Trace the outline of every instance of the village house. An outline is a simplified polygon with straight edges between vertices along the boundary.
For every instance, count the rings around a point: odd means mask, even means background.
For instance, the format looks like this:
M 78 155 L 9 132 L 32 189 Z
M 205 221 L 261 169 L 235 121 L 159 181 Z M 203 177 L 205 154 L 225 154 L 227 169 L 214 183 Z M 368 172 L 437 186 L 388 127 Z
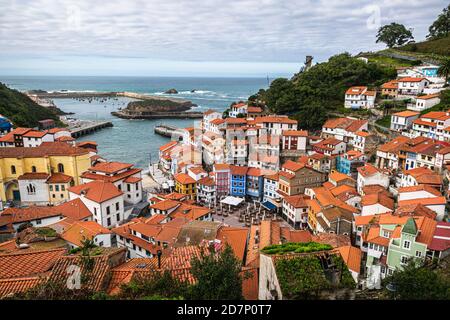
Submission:
M 197 189 L 196 193 L 197 197 L 197 202 L 202 202 L 208 205 L 215 205 L 217 201 L 216 194 L 216 185 L 213 177 L 211 176 L 204 176 L 197 181 L 196 185 Z
M 251 199 L 257 200 L 260 201 L 263 199 L 264 193 L 264 175 L 263 171 L 257 168 L 248 168 L 246 175 L 247 175 L 246 180 L 246 195 Z
M 349 176 L 356 180 L 358 173 L 357 168 L 365 165 L 367 158 L 364 153 L 356 150 L 350 150 L 343 154 L 336 157 L 336 170 L 341 173 Z
M 221 164 L 215 163 L 213 166 L 213 172 L 215 184 L 216 194 L 218 199 L 219 199 L 224 196 L 227 196 L 230 192 L 230 165 L 226 164 Z
M 347 144 L 343 141 L 339 140 L 335 138 L 327 138 L 322 141 L 316 144 L 312 147 L 315 152 L 329 156 L 341 154 L 345 152 L 346 150 Z
M 79 198 L 86 206 L 93 215 L 93 220 L 103 226 L 103 227 L 110 228 L 129 218 L 125 216 L 124 205 L 124 193 L 121 191 L 111 182 L 100 180 L 93 180 L 95 181 L 69 188 L 69 196 L 71 200 Z
M 218 119 L 222 119 L 222 113 L 215 110 L 209 109 L 203 113 L 203 117 L 202 126 L 203 131 L 211 131 L 211 122 L 214 120 Z
M 398 81 L 396 80 L 392 80 L 382 84 L 381 89 L 381 95 L 390 98 L 396 98 L 398 93 Z
M 415 136 L 421 136 L 443 141 L 444 137 L 445 129 L 450 127 L 450 113 L 442 111 L 433 111 L 423 115 L 418 119 L 413 122 L 413 126 L 412 131 Z
M 298 124 L 296 120 L 291 119 L 287 116 L 276 115 L 278 116 L 269 116 L 259 117 L 255 119 L 256 126 L 259 131 L 259 135 L 275 135 L 282 136 L 282 133 L 287 130 L 290 131 L 294 130 L 296 132 Z
M 231 105 L 231 106 L 229 110 L 229 117 L 233 118 L 237 118 L 240 115 L 246 117 L 247 113 L 247 108 L 248 108 L 247 104 L 246 104 L 242 102 Z
M 190 199 L 195 199 L 196 195 L 196 181 L 189 174 L 185 173 L 179 173 L 174 175 L 175 183 L 175 191 L 182 194 L 188 195 Z
M 379 168 L 383 169 L 386 168 L 391 169 L 395 169 L 399 168 L 399 153 L 402 148 L 410 142 L 410 138 L 403 136 L 399 136 L 390 141 L 378 147 L 376 154 L 377 157 L 375 165 Z
M 347 117 L 345 118 L 340 118 L 328 119 L 325 123 L 322 128 L 322 137 L 327 138 L 332 137 L 350 144 L 353 144 L 355 137 L 356 132 L 364 131 L 368 130 L 368 120 L 361 120 L 353 118 Z M 311 142 L 311 136 L 310 139 Z
M 429 79 L 418 77 L 403 77 L 398 80 L 398 94 L 401 95 L 416 95 L 414 96 L 421 94 L 424 90 L 430 83 Z
M 407 130 L 411 128 L 414 121 L 415 120 L 419 117 L 420 113 L 419 112 L 411 111 L 401 111 L 403 112 L 398 112 L 391 115 L 391 124 L 390 129 L 396 131 L 400 131 Z
M 294 152 L 297 151 L 305 154 L 308 143 L 308 131 L 300 130 L 286 130 L 282 132 L 281 149 L 284 151 Z
M 366 131 L 359 131 L 355 132 L 355 137 L 353 141 L 353 148 L 358 151 L 362 153 L 366 154 L 370 152 L 374 149 L 376 148 L 376 146 L 375 135 Z
M 277 191 L 279 187 L 278 180 L 279 182 L 279 173 L 274 173 L 276 174 L 265 174 L 264 177 L 264 191 L 263 202 L 268 202 L 272 203 L 275 207 L 279 208 L 281 205 L 280 203 L 282 199 L 278 193 Z
M 230 165 L 230 195 L 233 196 L 240 197 L 244 198 L 246 194 L 247 178 L 247 173 L 249 169 L 248 167 L 244 166 L 236 166 L 232 165 L 231 167 Z
M 171 141 L 159 147 L 159 157 L 160 169 L 167 172 L 170 172 L 172 158 L 171 157 L 171 150 L 179 143 L 176 141 Z
M 93 221 L 75 221 L 61 234 L 61 238 L 65 240 L 68 244 L 70 249 L 74 249 L 83 246 L 83 241 L 92 240 L 97 246 L 102 247 L 113 247 L 113 233 L 108 229 Z
M 117 162 L 101 162 L 89 168 L 87 172 L 83 173 L 81 176 L 83 182 L 86 183 L 99 180 L 113 183 L 118 189 L 124 193 L 124 201 L 133 204 L 137 204 L 143 200 L 143 193 L 142 184 L 141 169 L 134 168 L 132 164 Z
M 367 109 L 373 108 L 375 104 L 376 91 L 371 91 L 365 86 L 355 86 L 348 89 L 345 94 L 345 100 L 344 104 L 345 108 L 360 109 L 360 108 Z
M 306 187 L 307 188 L 316 187 L 321 185 L 326 180 L 326 174 L 313 169 L 303 164 L 302 164 L 289 160 L 284 164 L 283 164 L 280 172 L 279 173 L 279 189 L 276 191 L 282 196 L 288 196 L 300 194 L 304 193 Z
M 420 184 L 425 184 L 436 188 L 439 190 L 441 189 L 443 182 L 441 175 L 428 168 L 424 167 L 419 167 L 411 169 L 404 171 L 401 175 L 401 187 L 416 186 Z
M 30 179 L 34 176 L 25 176 L 27 182 L 22 189 L 26 191 L 25 199 L 30 191 L 29 197 L 33 196 L 33 193 L 41 195 L 46 193 L 37 186 L 48 189 L 43 178 L 44 174 L 50 176 L 54 173 L 61 173 L 66 175 L 72 177 L 74 186 L 81 183 L 81 173 L 86 171 L 90 166 L 89 154 L 87 150 L 59 142 L 44 142 L 40 146 L 32 148 L 19 147 L 9 148 L 11 147 L 0 148 L 0 181 L 0 194 L 2 201 L 12 200 L 21 201 L 21 193 L 19 187 L 19 177 L 24 178 L 24 174 L 35 174 L 36 180 Z M 25 188 L 31 184 L 32 188 Z M 46 192 L 48 201 L 48 191 Z
M 413 105 L 408 107 L 408 109 L 416 111 L 421 112 L 430 108 L 440 103 L 440 94 L 438 93 L 433 93 L 435 94 L 430 94 L 418 96 L 416 97 L 416 101 Z
M 287 196 L 283 198 L 282 210 L 283 216 L 282 214 L 283 219 L 287 221 L 290 225 L 296 229 L 303 229 L 307 228 L 308 224 L 307 222 L 308 218 L 308 204 L 306 203 L 304 195 L 296 195 L 292 196 Z
M 362 196 L 361 201 L 361 216 L 370 216 L 385 213 L 394 212 L 394 200 L 390 197 L 383 193 L 375 193 L 373 194 L 369 194 Z
M 362 194 L 364 187 L 371 185 L 379 185 L 385 188 L 385 189 L 389 187 L 390 181 L 389 175 L 385 173 L 371 164 L 366 163 L 366 165 L 358 168 L 357 189 L 358 193 Z

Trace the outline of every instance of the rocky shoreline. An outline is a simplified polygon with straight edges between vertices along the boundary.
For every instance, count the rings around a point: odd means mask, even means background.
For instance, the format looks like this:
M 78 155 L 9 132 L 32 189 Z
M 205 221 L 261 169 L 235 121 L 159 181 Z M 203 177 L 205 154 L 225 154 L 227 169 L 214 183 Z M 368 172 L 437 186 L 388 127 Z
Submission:
M 137 113 L 128 113 L 121 110 L 119 111 L 111 112 L 111 114 L 117 117 L 125 119 L 159 119 L 170 118 L 191 119 L 196 119 L 204 117 L 202 112 L 159 112 Z

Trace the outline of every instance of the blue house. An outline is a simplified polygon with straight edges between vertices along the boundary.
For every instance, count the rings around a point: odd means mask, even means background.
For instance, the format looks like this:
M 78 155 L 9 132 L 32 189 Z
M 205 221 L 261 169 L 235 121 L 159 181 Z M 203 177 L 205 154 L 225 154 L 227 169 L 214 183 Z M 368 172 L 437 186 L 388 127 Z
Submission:
M 341 173 L 345 174 L 357 180 L 358 171 L 357 173 L 357 168 L 365 165 L 366 159 L 365 155 L 359 151 L 355 150 L 351 150 L 337 157 L 336 162 L 336 170 Z
M 247 172 L 246 191 L 247 196 L 259 201 L 262 201 L 264 194 L 264 179 L 263 174 L 262 174 L 260 169 L 256 168 L 249 168 Z
M 231 168 L 230 196 L 241 197 L 245 197 L 246 193 L 246 179 L 247 175 L 248 167 L 244 166 L 236 166 L 232 165 Z

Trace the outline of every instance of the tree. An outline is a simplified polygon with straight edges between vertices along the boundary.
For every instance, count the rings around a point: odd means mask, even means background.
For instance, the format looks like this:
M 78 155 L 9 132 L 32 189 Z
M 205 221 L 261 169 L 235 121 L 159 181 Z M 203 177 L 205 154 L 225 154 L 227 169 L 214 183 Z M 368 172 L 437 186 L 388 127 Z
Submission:
M 191 298 L 197 300 L 230 300 L 243 299 L 242 289 L 241 262 L 234 254 L 230 246 L 228 244 L 220 253 L 216 253 L 213 248 L 202 251 L 200 257 L 194 257 L 191 262 L 191 273 L 196 280 L 196 282 L 191 289 Z
M 438 17 L 429 28 L 429 33 L 427 36 L 428 39 L 436 39 L 445 37 L 449 36 L 450 32 L 450 4 L 449 4 Z
M 448 84 L 450 72 L 450 58 L 446 58 L 446 59 L 442 61 L 441 65 L 438 70 L 438 75 L 445 78 L 445 85 L 449 85 Z
M 412 258 L 401 270 L 395 270 L 393 274 L 382 282 L 388 286 L 386 292 L 390 298 L 404 300 L 427 300 L 450 299 L 450 284 L 449 279 L 445 278 L 442 274 L 432 269 L 430 265 L 425 265 Z
M 166 299 L 179 299 L 184 297 L 187 295 L 187 291 L 189 287 L 188 283 L 181 281 L 174 277 L 170 271 L 166 270 L 164 272 L 156 271 L 139 276 L 135 278 L 127 284 L 121 286 L 121 291 L 119 297 L 121 299 L 129 299 L 133 300 L 138 299 L 159 300 Z
M 377 43 L 382 42 L 386 44 L 390 48 L 402 45 L 413 39 L 411 30 L 406 29 L 404 25 L 393 22 L 391 24 L 380 27 L 377 34 Z

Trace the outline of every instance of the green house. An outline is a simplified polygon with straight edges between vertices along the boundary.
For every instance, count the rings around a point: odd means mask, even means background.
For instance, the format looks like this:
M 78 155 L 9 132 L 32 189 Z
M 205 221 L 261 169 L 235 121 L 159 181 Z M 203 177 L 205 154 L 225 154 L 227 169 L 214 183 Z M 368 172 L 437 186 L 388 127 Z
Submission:
M 397 268 L 401 269 L 411 258 L 424 259 L 427 251 L 427 244 L 422 241 L 424 240 L 419 238 L 419 229 L 414 218 L 410 217 L 407 221 L 401 228 L 400 236 L 398 237 L 393 236 L 390 242 L 387 256 L 388 274 L 391 274 Z M 425 219 L 421 220 L 423 225 Z

